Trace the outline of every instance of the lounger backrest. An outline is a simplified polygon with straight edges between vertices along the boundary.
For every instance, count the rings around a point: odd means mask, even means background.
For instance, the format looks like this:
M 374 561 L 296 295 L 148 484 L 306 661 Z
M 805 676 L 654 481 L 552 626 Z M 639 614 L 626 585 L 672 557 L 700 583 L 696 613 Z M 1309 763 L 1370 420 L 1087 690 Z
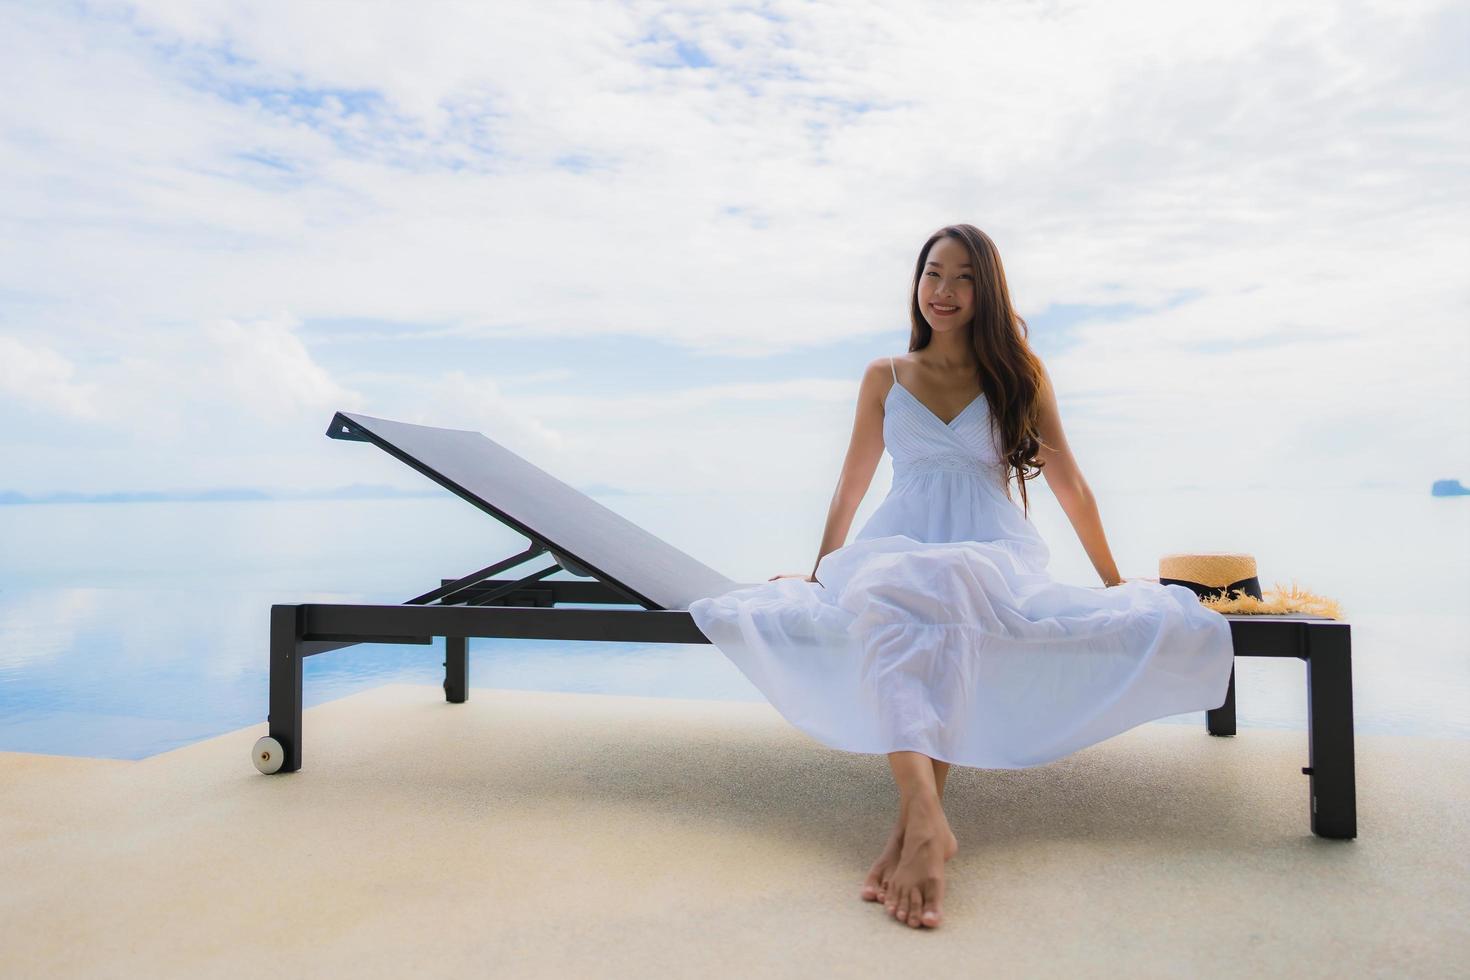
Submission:
M 327 434 L 335 438 L 372 442 L 413 468 L 528 537 L 545 542 L 556 557 L 574 573 L 588 575 L 631 592 L 651 608 L 684 609 L 696 598 L 720 594 L 741 585 L 727 578 L 480 433 L 412 424 L 348 413 L 337 413 Z

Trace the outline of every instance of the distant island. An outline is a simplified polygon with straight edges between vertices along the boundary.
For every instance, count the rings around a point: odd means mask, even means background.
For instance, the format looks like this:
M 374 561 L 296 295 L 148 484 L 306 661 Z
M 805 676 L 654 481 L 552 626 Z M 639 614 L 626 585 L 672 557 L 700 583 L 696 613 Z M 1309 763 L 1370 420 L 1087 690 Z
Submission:
M 193 502 L 301 500 L 342 500 L 431 497 L 444 495 L 448 492 L 440 489 L 406 490 L 384 485 L 355 484 L 334 488 L 304 491 L 268 491 L 256 488 L 228 488 L 170 491 L 119 491 L 95 493 L 59 492 L 37 495 L 30 495 L 8 490 L 0 491 L 0 505 L 91 503 Z
M 0 490 L 0 505 L 91 504 L 270 501 L 359 500 L 442 497 L 450 496 L 449 491 L 436 487 L 412 490 L 377 484 L 354 484 L 315 490 L 272 490 L 244 487 L 164 491 L 112 491 L 91 493 L 67 491 L 38 494 L 26 494 L 11 490 Z M 577 488 L 590 496 L 626 496 L 634 493 L 610 484 L 595 483 Z
M 1470 489 L 1465 488 L 1457 479 L 1444 479 L 1434 481 L 1431 492 L 1433 496 L 1453 496 L 1470 495 Z

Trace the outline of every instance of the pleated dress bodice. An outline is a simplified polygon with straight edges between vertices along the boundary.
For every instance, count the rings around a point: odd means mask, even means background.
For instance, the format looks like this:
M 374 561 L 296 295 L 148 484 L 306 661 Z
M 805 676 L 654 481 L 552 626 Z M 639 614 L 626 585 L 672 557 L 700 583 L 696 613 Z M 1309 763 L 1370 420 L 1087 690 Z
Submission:
M 988 401 L 984 393 L 978 395 L 948 423 L 942 421 L 897 379 L 895 367 L 894 382 L 885 398 L 883 430 L 885 445 L 893 460 L 895 483 L 922 472 L 943 471 L 961 473 L 987 480 L 1003 488 L 1004 468 L 992 434 Z
M 1050 550 L 1017 504 L 1006 493 L 1006 469 L 995 441 L 988 401 L 983 391 L 946 424 L 901 382 L 890 357 L 894 381 L 885 397 L 883 430 L 885 446 L 892 459 L 893 481 L 887 496 L 856 535 L 855 541 L 901 534 L 925 543 L 964 541 L 1005 541 L 1029 570 L 1040 571 L 1049 564 Z

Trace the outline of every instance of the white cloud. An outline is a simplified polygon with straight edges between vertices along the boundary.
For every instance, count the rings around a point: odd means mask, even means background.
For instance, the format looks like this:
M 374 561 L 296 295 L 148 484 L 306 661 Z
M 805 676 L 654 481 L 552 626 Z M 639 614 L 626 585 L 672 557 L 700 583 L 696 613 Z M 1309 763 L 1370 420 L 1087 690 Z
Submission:
M 11 399 L 24 405 L 54 412 L 64 416 L 81 419 L 92 419 L 98 415 L 91 387 L 74 381 L 75 367 L 71 361 L 56 351 L 43 346 L 28 344 L 0 335 L 0 399 Z
M 205 325 L 205 335 L 215 362 L 211 365 L 207 383 L 215 395 L 247 408 L 256 416 L 271 421 L 294 418 L 304 411 L 319 412 L 339 403 L 359 401 L 360 396 L 341 388 L 314 361 L 293 330 L 298 325 L 286 317 L 247 323 L 225 320 Z

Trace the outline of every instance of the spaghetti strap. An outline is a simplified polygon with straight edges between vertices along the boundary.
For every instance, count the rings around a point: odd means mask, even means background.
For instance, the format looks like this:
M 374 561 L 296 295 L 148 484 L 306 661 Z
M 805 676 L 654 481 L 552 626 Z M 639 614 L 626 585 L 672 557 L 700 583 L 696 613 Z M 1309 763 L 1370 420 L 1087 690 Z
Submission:
M 897 383 L 896 368 L 894 364 L 894 360 L 892 356 L 890 356 L 890 366 L 893 373 L 893 378 L 895 383 Z

